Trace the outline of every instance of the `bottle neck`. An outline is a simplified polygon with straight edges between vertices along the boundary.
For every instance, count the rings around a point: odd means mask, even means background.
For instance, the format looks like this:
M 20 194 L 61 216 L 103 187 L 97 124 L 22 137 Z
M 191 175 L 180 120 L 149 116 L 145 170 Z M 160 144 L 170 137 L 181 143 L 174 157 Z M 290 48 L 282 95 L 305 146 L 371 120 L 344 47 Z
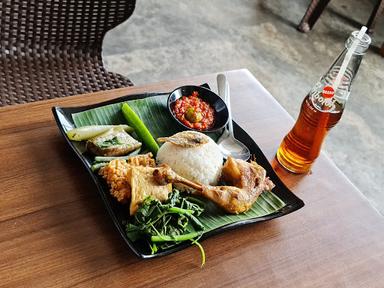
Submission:
M 346 47 L 336 59 L 328 71 L 316 84 L 309 93 L 309 97 L 313 105 L 318 111 L 330 113 L 341 113 L 343 110 L 350 93 L 352 83 L 359 68 L 363 56 L 368 48 L 371 41 L 370 37 L 365 34 L 361 40 L 356 39 L 358 31 L 354 31 L 345 43 L 345 47 Z M 355 39 L 359 41 L 349 61 L 343 74 L 338 80 L 340 81 L 335 88 L 335 83 L 344 61 Z
M 353 54 L 350 60 L 342 77 L 338 88 L 335 92 L 335 96 L 341 97 L 347 93 L 350 93 L 351 85 L 361 63 L 363 55 L 359 54 Z M 332 65 L 329 70 L 322 79 L 325 85 L 329 85 L 332 86 L 338 74 L 339 74 L 340 68 L 349 49 L 345 48 L 342 52 L 336 59 Z
M 365 35 L 361 38 L 363 39 L 356 39 L 358 35 L 359 31 L 353 31 L 350 36 L 345 43 L 345 47 L 348 49 L 350 49 L 352 45 L 352 43 L 356 40 L 358 41 L 357 45 L 354 51 L 354 54 L 360 55 L 364 55 L 369 47 L 371 40 L 370 36 L 367 34 L 363 34 Z
M 361 63 L 363 57 L 369 46 L 371 39 L 366 33 L 361 40 L 357 40 L 359 41 L 349 62 L 343 76 L 342 77 L 339 86 L 335 92 L 335 96 L 336 100 L 340 102 L 344 105 L 345 101 L 348 99 L 351 88 L 352 83 L 357 73 Z M 357 36 L 358 31 L 354 31 L 345 43 L 345 48 L 336 59 L 328 71 L 321 80 L 324 85 L 328 85 L 332 86 L 339 72 L 341 66 L 344 60 L 346 55 L 351 47 Z

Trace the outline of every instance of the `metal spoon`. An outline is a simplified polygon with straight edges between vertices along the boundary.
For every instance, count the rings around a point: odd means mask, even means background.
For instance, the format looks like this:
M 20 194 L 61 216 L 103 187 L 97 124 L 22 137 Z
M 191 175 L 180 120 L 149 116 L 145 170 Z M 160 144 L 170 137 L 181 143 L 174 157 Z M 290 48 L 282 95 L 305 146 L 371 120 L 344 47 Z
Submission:
M 218 93 L 224 100 L 227 106 L 229 114 L 229 118 L 227 126 L 224 128 L 224 132 L 218 140 L 217 144 L 218 144 L 221 151 L 225 158 L 231 156 L 237 159 L 248 160 L 250 157 L 250 152 L 247 146 L 246 146 L 241 142 L 237 140 L 234 136 L 232 119 L 231 110 L 230 97 L 230 93 L 229 84 L 224 74 L 219 74 L 217 77 Z

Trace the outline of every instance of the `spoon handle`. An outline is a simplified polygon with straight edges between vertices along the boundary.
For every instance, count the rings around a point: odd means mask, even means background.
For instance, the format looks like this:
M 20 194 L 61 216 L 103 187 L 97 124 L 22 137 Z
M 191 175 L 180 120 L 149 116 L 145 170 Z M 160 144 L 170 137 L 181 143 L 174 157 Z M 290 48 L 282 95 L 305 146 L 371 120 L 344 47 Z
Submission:
M 226 91 L 225 93 L 226 87 L 226 76 L 223 74 L 218 74 L 217 77 L 218 95 L 225 101 L 226 101 L 225 97 Z
M 225 78 L 225 93 L 225 100 L 227 107 L 229 115 L 228 125 L 228 129 L 231 136 L 234 137 L 233 124 L 232 120 L 232 116 L 230 100 L 230 90 L 229 83 Z
M 225 99 L 224 100 L 227 106 L 229 116 L 228 123 L 226 128 L 227 128 L 231 136 L 234 137 L 233 127 L 231 110 L 230 97 L 230 91 L 229 84 L 224 74 L 218 74 L 217 76 L 218 92 L 219 96 L 220 96 Z

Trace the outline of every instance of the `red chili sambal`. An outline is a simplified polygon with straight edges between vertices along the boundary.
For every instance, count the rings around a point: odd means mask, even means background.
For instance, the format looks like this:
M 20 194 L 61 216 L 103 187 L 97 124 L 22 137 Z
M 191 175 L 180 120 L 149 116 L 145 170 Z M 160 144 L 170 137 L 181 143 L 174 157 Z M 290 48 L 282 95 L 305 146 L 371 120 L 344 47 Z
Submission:
M 201 131 L 206 130 L 212 127 L 214 123 L 214 110 L 212 106 L 208 103 L 201 99 L 197 91 L 193 91 L 192 95 L 188 96 L 183 96 L 174 102 L 172 109 L 174 113 L 178 120 L 188 127 Z

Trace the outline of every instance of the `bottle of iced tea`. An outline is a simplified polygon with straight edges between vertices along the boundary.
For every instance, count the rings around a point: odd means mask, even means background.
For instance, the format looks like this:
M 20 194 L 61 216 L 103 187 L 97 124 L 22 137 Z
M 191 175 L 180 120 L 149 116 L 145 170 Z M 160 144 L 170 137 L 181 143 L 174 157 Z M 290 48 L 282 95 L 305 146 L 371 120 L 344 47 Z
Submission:
M 354 31 L 345 43 L 345 48 L 330 68 L 328 72 L 319 80 L 302 102 L 300 113 L 298 118 L 293 128 L 284 138 L 277 152 L 277 161 L 288 170 L 295 173 L 305 173 L 309 171 L 314 161 L 319 155 L 322 143 L 329 130 L 337 124 L 342 114 L 351 89 L 351 85 L 360 65 L 362 58 L 369 46 L 371 39 L 364 31 Z

